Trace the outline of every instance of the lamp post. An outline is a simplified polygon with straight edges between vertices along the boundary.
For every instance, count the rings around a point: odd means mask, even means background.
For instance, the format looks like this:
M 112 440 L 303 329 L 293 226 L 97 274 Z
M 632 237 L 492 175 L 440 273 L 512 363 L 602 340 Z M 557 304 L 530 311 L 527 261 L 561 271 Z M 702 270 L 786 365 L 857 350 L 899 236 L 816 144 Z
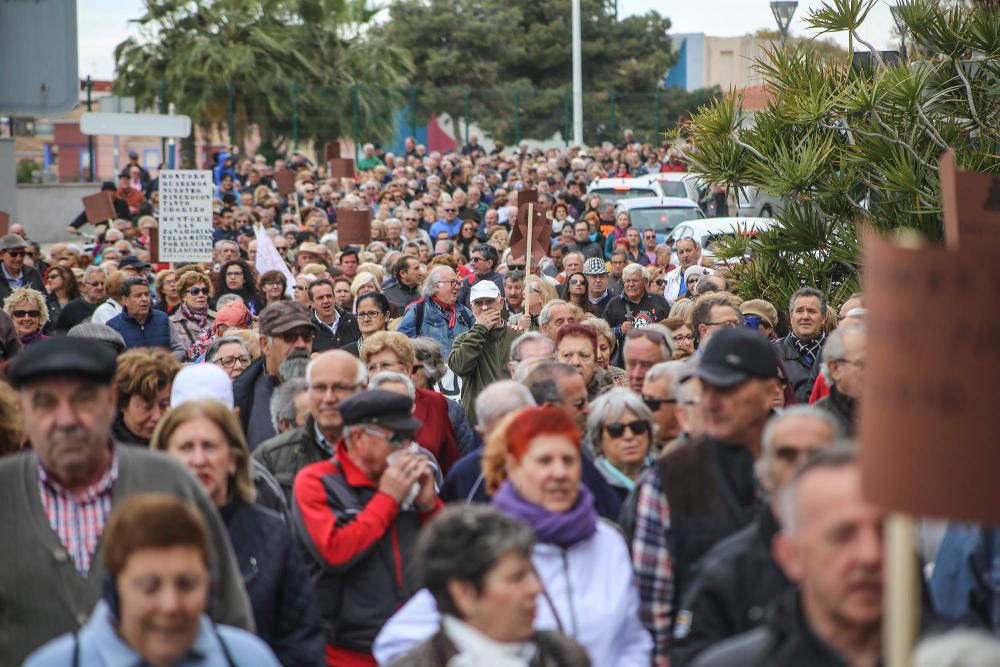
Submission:
M 902 12 L 902 7 L 897 5 L 891 5 L 890 9 L 895 25 L 900 35 L 900 54 L 905 61 L 906 56 L 906 35 L 907 27 Z
M 786 47 L 788 31 L 791 21 L 797 8 L 798 2 L 795 0 L 771 0 L 770 5 L 771 9 L 777 23 L 781 39 L 782 49 Z
M 583 147 L 583 106 L 582 83 L 581 11 L 580 0 L 572 0 L 572 76 L 573 90 L 572 94 L 573 100 L 573 141 L 576 146 Z

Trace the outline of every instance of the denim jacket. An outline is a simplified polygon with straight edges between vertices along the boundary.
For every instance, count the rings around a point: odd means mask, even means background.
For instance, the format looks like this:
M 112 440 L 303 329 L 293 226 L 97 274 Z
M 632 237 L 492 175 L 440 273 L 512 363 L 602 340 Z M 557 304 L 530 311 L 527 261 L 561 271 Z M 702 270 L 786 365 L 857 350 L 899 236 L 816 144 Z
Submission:
M 994 528 L 968 526 L 963 524 L 954 524 L 949 526 L 938 552 L 929 586 L 935 610 L 940 615 L 953 620 L 973 621 L 991 630 L 995 636 L 1000 637 L 1000 532 Z
M 457 336 L 469 330 L 476 323 L 471 309 L 456 302 L 457 315 L 454 327 L 449 328 L 449 317 L 433 299 L 425 297 L 409 305 L 406 310 L 396 330 L 412 338 L 419 336 L 429 336 L 437 340 L 441 347 L 444 358 L 448 358 L 453 342 Z M 417 332 L 417 319 L 418 309 L 423 311 L 422 321 Z

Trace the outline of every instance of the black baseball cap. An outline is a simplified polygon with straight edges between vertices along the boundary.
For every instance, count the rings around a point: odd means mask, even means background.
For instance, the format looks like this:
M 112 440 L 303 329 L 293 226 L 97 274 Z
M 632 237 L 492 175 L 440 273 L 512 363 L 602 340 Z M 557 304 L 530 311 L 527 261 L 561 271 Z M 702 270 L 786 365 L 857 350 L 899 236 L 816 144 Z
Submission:
M 95 339 L 64 336 L 58 336 L 32 344 L 27 347 L 15 357 L 9 369 L 8 376 L 13 387 L 19 388 L 39 380 L 57 376 L 69 376 L 83 378 L 106 384 L 112 381 L 116 368 L 117 352 L 109 345 Z
M 778 357 L 772 344 L 757 331 L 742 327 L 725 328 L 711 336 L 702 353 L 696 376 L 710 384 L 722 387 L 732 387 L 743 383 L 753 378 L 765 379 L 778 377 Z
M 422 427 L 422 422 L 412 415 L 413 401 L 406 395 L 379 389 L 369 389 L 349 397 L 340 403 L 339 408 L 344 425 L 373 424 L 396 432 L 412 434 Z

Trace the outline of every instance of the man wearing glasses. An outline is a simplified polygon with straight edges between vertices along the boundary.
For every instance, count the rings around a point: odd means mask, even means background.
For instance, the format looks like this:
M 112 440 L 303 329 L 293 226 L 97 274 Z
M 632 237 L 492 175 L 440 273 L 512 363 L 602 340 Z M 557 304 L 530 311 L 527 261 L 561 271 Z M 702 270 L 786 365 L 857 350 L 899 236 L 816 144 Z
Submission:
M 619 340 L 619 349 L 622 349 L 623 336 L 633 329 L 656 323 L 668 317 L 670 308 L 663 297 L 648 291 L 644 267 L 634 263 L 626 266 L 622 272 L 622 293 L 610 301 L 604 311 L 603 317 L 608 323 Z
M 334 457 L 306 466 L 294 480 L 293 525 L 311 560 L 311 567 L 327 631 L 326 657 L 329 664 L 350 666 L 375 664 L 370 651 L 378 630 L 416 588 L 412 561 L 418 530 L 444 507 L 437 495 L 429 461 L 412 449 L 412 438 L 422 423 L 412 416 L 413 402 L 408 396 L 375 388 L 350 397 L 338 404 L 344 434 L 335 444 Z M 336 387 L 325 385 L 325 393 L 336 391 Z M 310 375 L 311 392 L 317 380 Z
M 426 230 L 421 228 L 422 216 L 424 209 L 424 204 L 416 202 L 410 205 L 412 208 L 404 211 L 400 218 L 403 225 L 403 230 L 401 235 L 401 239 L 404 243 L 410 241 L 415 242 L 424 241 L 430 246 L 432 241 Z
M 861 397 L 864 384 L 867 334 L 863 323 L 850 323 L 839 327 L 830 334 L 822 352 L 822 359 L 827 369 L 830 380 L 830 393 L 815 403 L 815 407 L 825 410 L 837 420 L 848 436 L 853 437 L 856 429 L 856 406 Z
M 234 403 L 239 409 L 240 420 L 251 449 L 276 434 L 270 418 L 269 405 L 272 392 L 283 380 L 279 373 L 280 365 L 291 356 L 308 358 L 312 351 L 312 345 L 316 330 L 310 311 L 305 305 L 294 301 L 280 301 L 271 304 L 261 311 L 258 322 L 261 356 L 248 367 L 233 383 Z
M 104 302 L 106 297 L 104 284 L 106 277 L 105 271 L 97 265 L 91 265 L 85 270 L 83 279 L 80 285 L 81 296 L 67 304 L 60 312 L 54 327 L 56 331 L 67 331 L 77 324 L 89 320 L 99 305 Z
M 458 205 L 453 201 L 449 201 L 442 204 L 443 217 L 432 225 L 429 233 L 431 238 L 438 239 L 441 233 L 446 233 L 450 239 L 457 238 L 463 222 L 458 216 Z
M 504 297 L 504 284 L 505 276 L 496 271 L 496 267 L 499 262 L 499 253 L 493 246 L 483 243 L 473 247 L 470 253 L 471 257 L 469 264 L 475 273 L 468 278 L 459 296 L 459 301 L 465 305 L 470 305 L 470 297 L 471 289 L 477 284 L 484 281 L 490 281 L 496 285 L 501 297 Z
M 420 336 L 430 336 L 440 344 L 443 355 L 447 358 L 451 351 L 453 343 L 458 336 L 472 328 L 476 320 L 471 310 L 457 301 L 459 293 L 463 283 L 453 269 L 447 266 L 437 265 L 431 270 L 422 290 L 422 298 L 408 306 L 396 330 L 412 338 Z
M 34 268 L 25 264 L 25 260 L 28 244 L 20 235 L 10 233 L 0 238 L 0 301 L 7 298 L 13 290 L 23 287 L 29 287 L 43 294 L 46 293 L 45 285 L 39 272 Z

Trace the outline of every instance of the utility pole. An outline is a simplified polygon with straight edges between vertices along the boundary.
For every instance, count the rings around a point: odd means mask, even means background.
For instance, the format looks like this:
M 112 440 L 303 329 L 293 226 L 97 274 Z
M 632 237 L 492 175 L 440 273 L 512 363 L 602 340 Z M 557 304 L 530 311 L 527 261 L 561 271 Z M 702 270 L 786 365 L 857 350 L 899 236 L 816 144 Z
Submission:
M 572 0 L 572 71 L 573 93 L 573 142 L 575 146 L 583 147 L 583 104 L 582 81 L 581 10 L 581 0 Z

